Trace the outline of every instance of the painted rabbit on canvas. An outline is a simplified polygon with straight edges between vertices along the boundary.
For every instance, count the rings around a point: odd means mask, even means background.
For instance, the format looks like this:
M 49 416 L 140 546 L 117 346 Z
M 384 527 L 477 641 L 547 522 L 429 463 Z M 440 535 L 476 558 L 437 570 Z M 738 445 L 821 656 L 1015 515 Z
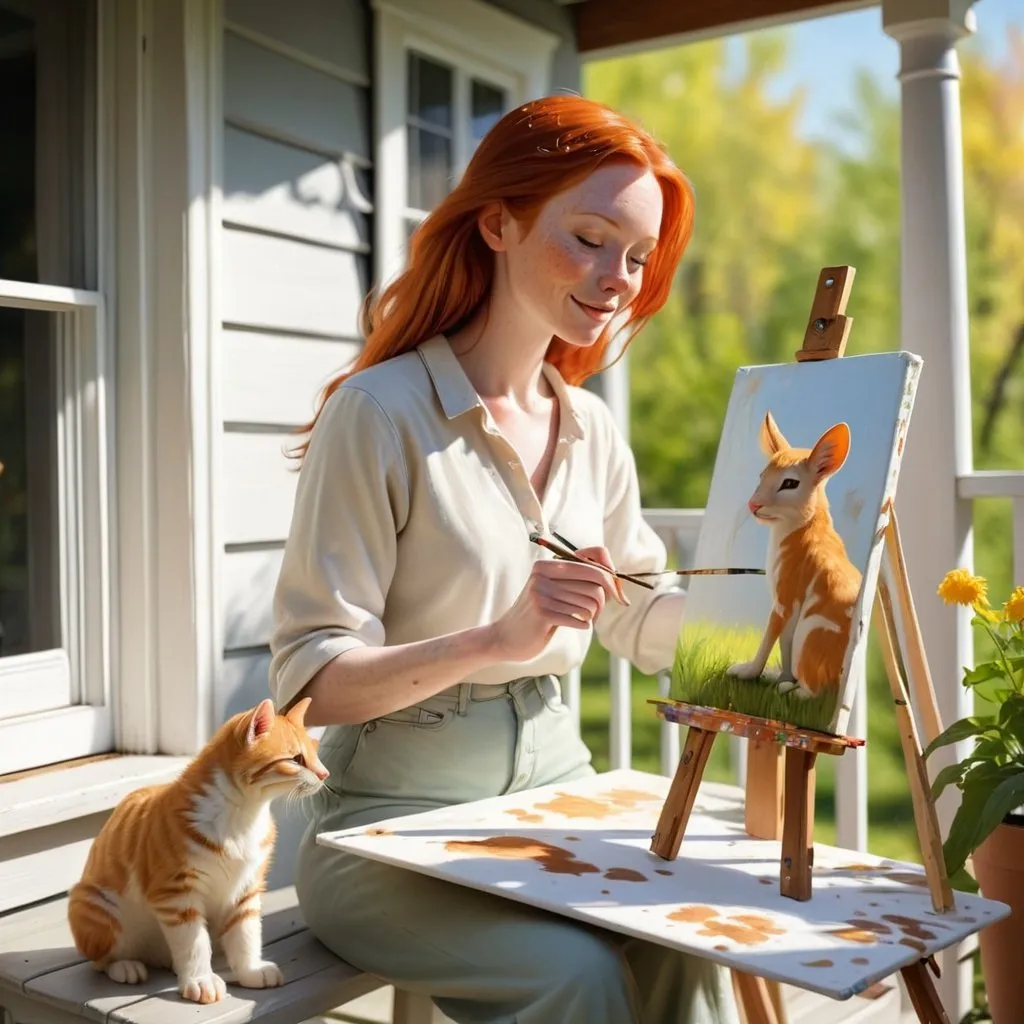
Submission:
M 299 798 L 318 792 L 328 774 L 317 754 L 316 743 L 303 726 L 308 697 L 284 714 L 277 714 L 270 699 L 229 719 L 173 783 L 136 789 L 121 801 L 94 841 L 80 882 L 69 892 L 69 921 L 77 950 L 116 982 L 137 983 L 147 979 L 147 966 L 171 968 L 176 975 L 180 995 L 198 1003 L 216 1002 L 225 995 L 225 983 L 213 968 L 213 953 L 222 951 L 238 985 L 253 988 L 274 987 L 284 982 L 278 966 L 262 959 L 261 897 L 276 835 L 269 803 L 279 796 Z
M 728 674 L 750 680 L 761 677 L 776 640 L 780 645 L 779 692 L 806 699 L 839 684 L 849 640 L 853 610 L 861 588 L 861 573 L 849 560 L 844 543 L 834 526 L 825 492 L 826 483 L 845 463 L 852 443 L 848 424 L 839 422 L 825 431 L 810 450 L 790 446 L 769 410 L 760 428 L 760 446 L 769 460 L 747 505 L 753 517 L 770 529 L 766 569 L 773 605 L 759 648 L 751 660 L 731 667 Z

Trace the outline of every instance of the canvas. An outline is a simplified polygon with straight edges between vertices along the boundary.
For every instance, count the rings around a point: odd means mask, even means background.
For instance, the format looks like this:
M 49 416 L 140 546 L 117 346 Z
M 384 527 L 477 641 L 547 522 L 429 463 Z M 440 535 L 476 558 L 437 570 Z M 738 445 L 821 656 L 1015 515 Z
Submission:
M 696 554 L 698 567 L 764 568 L 764 575 L 697 576 L 692 579 L 672 672 L 671 698 L 689 703 L 737 711 L 830 733 L 844 732 L 853 696 L 863 681 L 867 635 L 882 556 L 887 509 L 893 499 L 922 361 L 910 352 L 893 352 L 801 363 L 743 367 L 737 373 L 727 410 Z

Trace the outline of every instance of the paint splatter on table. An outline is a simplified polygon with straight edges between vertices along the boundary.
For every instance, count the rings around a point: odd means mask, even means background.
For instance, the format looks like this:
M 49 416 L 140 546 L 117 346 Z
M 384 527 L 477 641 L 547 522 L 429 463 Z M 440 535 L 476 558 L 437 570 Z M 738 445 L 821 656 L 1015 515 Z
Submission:
M 1009 915 L 1005 904 L 957 892 L 955 911 L 940 915 L 932 909 L 924 871 L 917 865 L 816 844 L 812 900 L 798 903 L 778 894 L 780 842 L 749 838 L 743 829 L 742 790 L 712 783 L 703 783 L 678 858 L 669 864 L 649 852 L 649 843 L 671 780 L 662 776 L 621 769 L 573 782 L 417 814 L 318 836 L 321 844 L 505 897 L 711 959 L 721 964 L 841 999 L 849 998 L 925 955 L 932 954 Z

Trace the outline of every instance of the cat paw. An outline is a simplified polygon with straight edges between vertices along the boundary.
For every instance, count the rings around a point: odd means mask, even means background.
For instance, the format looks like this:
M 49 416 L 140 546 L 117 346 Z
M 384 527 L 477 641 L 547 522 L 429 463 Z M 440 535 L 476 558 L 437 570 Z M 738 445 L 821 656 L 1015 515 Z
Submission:
M 203 1004 L 217 1002 L 226 995 L 226 987 L 224 981 L 216 973 L 210 973 L 189 978 L 179 979 L 178 988 L 179 993 L 184 999 Z
M 805 700 L 813 696 L 812 692 L 803 684 L 793 678 L 785 679 L 780 681 L 777 688 L 780 695 L 784 695 L 788 694 L 798 699 Z
M 105 972 L 110 979 L 118 983 L 131 984 L 137 984 L 147 980 L 148 972 L 146 965 L 140 961 L 134 960 L 116 960 L 107 965 Z
M 744 680 L 754 680 L 762 673 L 759 665 L 752 661 L 745 662 L 732 665 L 727 671 L 728 675 Z
M 236 981 L 240 986 L 248 988 L 267 988 L 278 987 L 284 983 L 283 973 L 275 963 L 268 961 L 263 961 L 252 967 L 236 971 Z

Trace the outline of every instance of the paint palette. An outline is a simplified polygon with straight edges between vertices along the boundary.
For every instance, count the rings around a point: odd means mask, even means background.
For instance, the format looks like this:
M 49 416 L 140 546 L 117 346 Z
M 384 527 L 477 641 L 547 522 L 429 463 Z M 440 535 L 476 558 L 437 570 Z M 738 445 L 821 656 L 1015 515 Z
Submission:
M 671 780 L 665 777 L 631 770 L 617 770 L 583 779 L 319 835 L 318 843 L 517 901 L 703 957 L 727 966 L 841 999 L 849 998 L 900 968 L 959 941 L 1010 914 L 1003 903 L 957 892 L 957 910 L 944 915 L 933 911 L 922 867 L 816 844 L 812 901 L 796 902 L 779 895 L 780 842 L 749 838 L 743 827 L 742 793 L 734 787 L 703 783 L 677 860 L 667 863 L 649 852 L 650 841 Z

